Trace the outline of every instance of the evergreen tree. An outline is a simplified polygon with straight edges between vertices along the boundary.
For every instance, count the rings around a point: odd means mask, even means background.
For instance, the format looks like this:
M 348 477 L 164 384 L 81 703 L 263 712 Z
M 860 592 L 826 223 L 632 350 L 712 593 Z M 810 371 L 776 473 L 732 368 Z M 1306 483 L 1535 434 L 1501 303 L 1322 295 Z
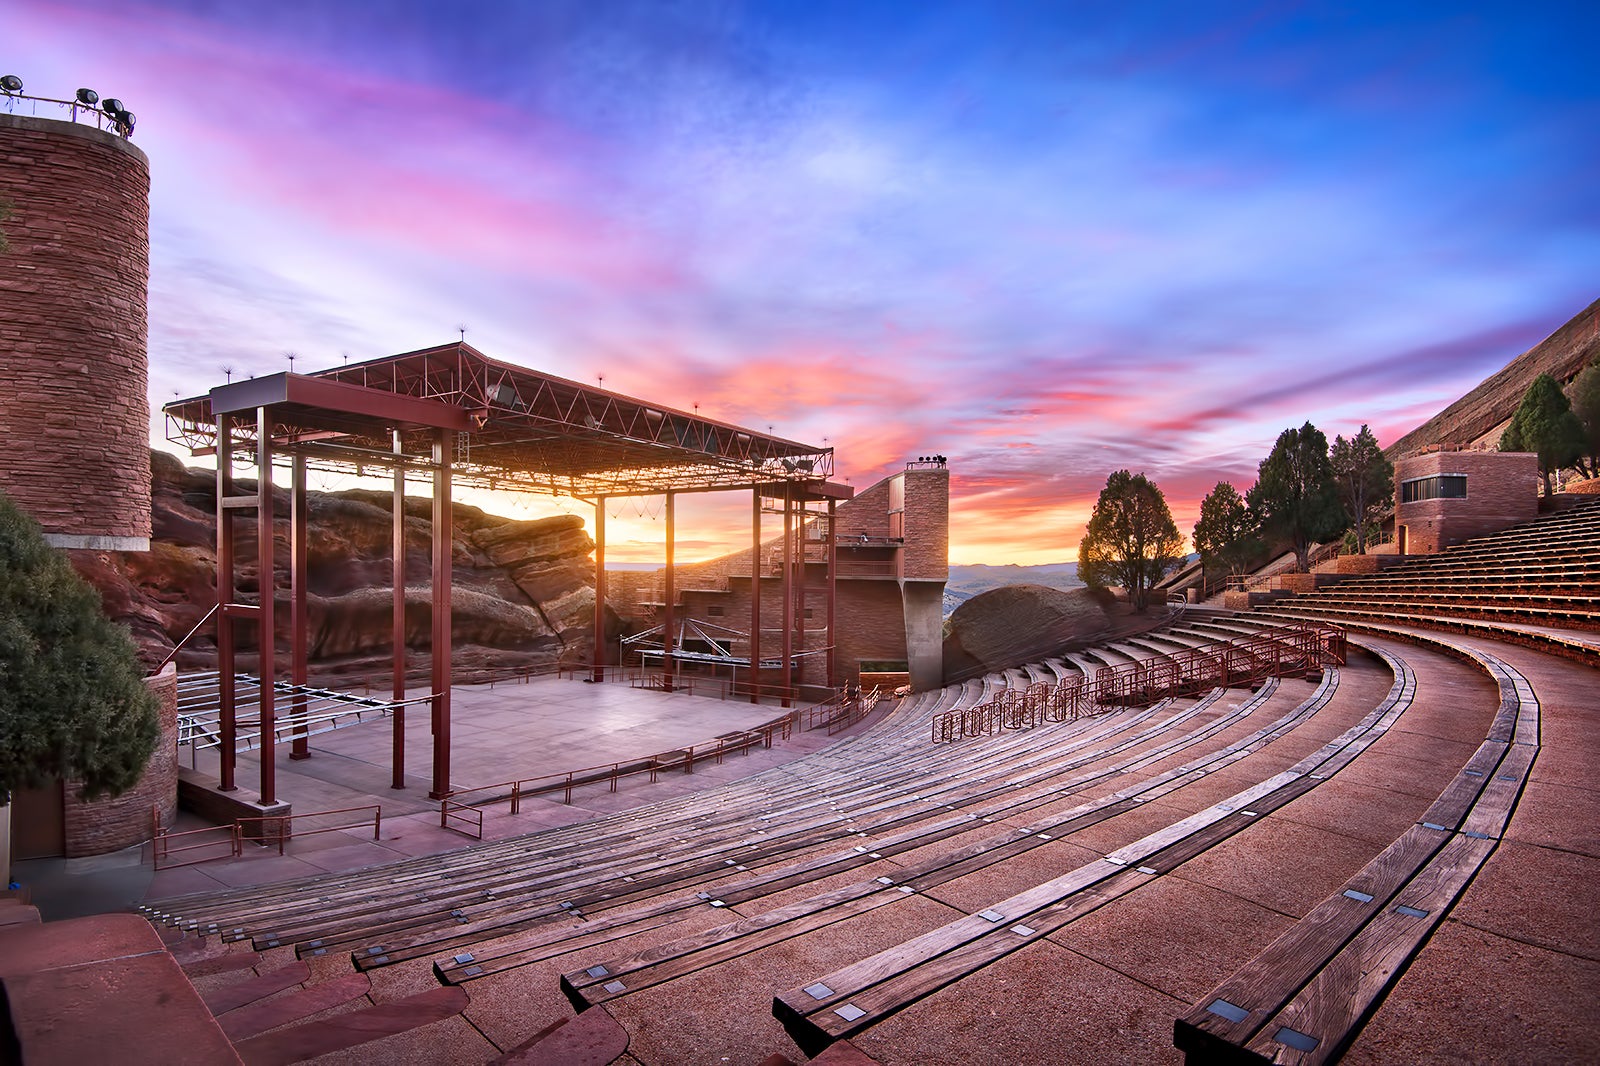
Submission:
M 1093 589 L 1115 584 L 1125 587 L 1134 610 L 1143 612 L 1148 606 L 1150 589 L 1180 560 L 1182 551 L 1182 541 L 1161 490 L 1142 475 L 1134 475 L 1125 469 L 1111 474 L 1096 503 L 1079 550 L 1078 577 Z
M 1587 477 L 1600 477 L 1600 357 L 1596 357 L 1576 378 L 1570 388 L 1572 410 L 1584 429 L 1584 454 L 1578 461 L 1579 470 Z
M 1557 381 L 1547 373 L 1541 373 L 1530 385 L 1501 439 L 1499 451 L 1531 451 L 1537 454 L 1546 497 L 1553 494 L 1552 474 L 1583 458 L 1585 429 Z
M 1308 421 L 1301 428 L 1282 431 L 1268 457 L 1259 466 L 1257 483 L 1247 492 L 1247 501 L 1266 534 L 1287 541 L 1295 551 L 1298 569 L 1307 571 L 1310 544 L 1325 541 L 1344 532 L 1346 520 L 1340 501 L 1325 435 Z
M 0 493 L 0 804 L 7 803 L 14 788 L 39 786 L 54 778 L 80 781 L 84 798 L 124 792 L 139 780 L 159 738 L 158 700 L 147 688 L 131 637 L 102 614 L 97 593 L 71 567 L 64 554 L 47 545 L 37 524 Z
M 1231 575 L 1241 572 L 1262 549 L 1255 517 L 1250 511 L 1243 496 L 1227 481 L 1217 483 L 1202 501 L 1199 518 L 1193 529 L 1194 548 L 1200 554 L 1204 571 L 1219 571 Z
M 1394 489 L 1393 468 L 1367 425 L 1363 424 L 1359 432 L 1349 441 L 1337 435 L 1329 454 L 1340 494 L 1355 535 L 1355 551 L 1365 553 L 1366 537 L 1372 510 L 1379 509 L 1392 496 Z

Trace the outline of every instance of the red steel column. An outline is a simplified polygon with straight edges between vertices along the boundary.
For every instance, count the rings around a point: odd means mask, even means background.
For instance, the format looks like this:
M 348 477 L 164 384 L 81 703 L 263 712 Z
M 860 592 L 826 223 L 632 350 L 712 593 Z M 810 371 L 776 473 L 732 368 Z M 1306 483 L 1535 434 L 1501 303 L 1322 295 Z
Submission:
M 291 682 L 298 687 L 306 686 L 308 678 L 307 653 L 307 542 L 308 506 L 306 480 L 306 460 L 303 454 L 295 454 L 292 459 L 290 500 L 291 654 Z M 310 758 L 308 743 L 309 728 L 304 722 L 307 706 L 305 692 L 296 692 L 293 701 L 293 714 L 302 724 L 297 728 L 290 757 L 293 761 Z
M 258 634 L 260 691 L 259 718 L 261 766 L 261 803 L 275 804 L 275 616 L 274 607 L 275 593 L 272 478 L 272 425 L 270 407 L 257 408 L 257 469 L 258 579 L 259 595 Z
M 440 799 L 449 793 L 451 653 L 451 569 L 453 549 L 453 513 L 451 505 L 452 445 L 451 430 L 440 430 L 433 447 L 432 564 L 432 683 L 433 785 L 429 798 Z
M 665 686 L 672 691 L 675 665 L 673 658 L 675 618 L 674 606 L 675 594 L 675 494 L 669 491 L 665 496 L 665 515 L 666 519 L 663 629 L 663 670 L 666 676 Z
M 225 414 L 218 417 L 217 448 L 217 591 L 218 598 L 217 637 L 219 673 L 219 790 L 235 791 L 236 739 L 235 635 L 231 610 L 235 600 L 234 547 L 235 543 L 231 508 L 227 504 L 233 493 L 232 459 L 233 451 L 233 418 Z
M 393 432 L 393 449 L 396 457 L 393 475 L 392 508 L 392 698 L 398 703 L 405 699 L 406 600 L 405 501 L 405 469 L 403 459 L 403 443 L 400 430 Z M 406 718 L 404 706 L 396 706 L 392 713 L 392 789 L 405 789 L 405 740 Z
M 604 681 L 605 646 L 605 606 L 607 594 L 605 564 L 605 497 L 601 496 L 595 499 L 595 579 L 594 642 L 591 678 L 596 683 Z
M 836 660 L 837 642 L 835 628 L 837 560 L 836 513 L 836 500 L 830 496 L 828 500 L 826 555 L 827 576 L 826 599 L 826 638 L 827 642 L 826 663 L 827 674 L 826 683 L 831 689 L 837 686 L 837 665 Z
M 760 701 L 761 615 L 762 569 L 761 546 L 762 496 L 760 487 L 755 487 L 752 492 L 752 518 L 751 535 L 752 539 L 750 631 L 750 702 L 754 704 Z
M 793 501 L 790 484 L 784 483 L 784 490 L 782 575 L 781 586 L 782 618 L 783 633 L 781 643 L 783 660 L 781 669 L 782 685 L 782 706 L 787 707 L 791 706 L 793 637 L 794 626 L 793 607 Z

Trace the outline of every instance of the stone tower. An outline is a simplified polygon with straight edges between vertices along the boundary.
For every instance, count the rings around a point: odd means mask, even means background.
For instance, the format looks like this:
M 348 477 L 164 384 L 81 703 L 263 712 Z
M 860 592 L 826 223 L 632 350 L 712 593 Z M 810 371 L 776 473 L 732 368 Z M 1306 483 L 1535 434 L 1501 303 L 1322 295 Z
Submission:
M 0 224 L 9 245 L 0 264 L 0 488 L 32 515 L 57 547 L 147 551 L 151 529 L 147 373 L 147 297 L 149 266 L 149 169 L 146 155 L 122 135 L 84 123 L 0 113 L 0 199 L 9 202 L 12 217 Z

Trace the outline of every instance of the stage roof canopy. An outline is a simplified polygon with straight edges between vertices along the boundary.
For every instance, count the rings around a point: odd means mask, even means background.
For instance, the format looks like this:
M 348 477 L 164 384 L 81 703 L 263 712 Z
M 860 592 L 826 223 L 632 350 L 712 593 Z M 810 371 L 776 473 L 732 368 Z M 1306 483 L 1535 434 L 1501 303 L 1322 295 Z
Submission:
M 811 497 L 849 497 L 851 489 L 831 483 L 833 450 L 780 438 L 488 358 L 465 343 L 454 343 L 306 375 L 284 373 L 217 386 L 208 394 L 165 405 L 169 439 L 187 445 L 196 455 L 216 452 L 219 420 L 229 419 L 234 446 L 242 451 L 256 443 L 258 411 L 266 408 L 274 452 L 301 454 L 317 469 L 354 474 L 394 465 L 396 432 L 407 466 L 428 466 L 440 430 L 451 431 L 453 475 L 457 483 L 591 498 L 765 486 L 801 485 Z

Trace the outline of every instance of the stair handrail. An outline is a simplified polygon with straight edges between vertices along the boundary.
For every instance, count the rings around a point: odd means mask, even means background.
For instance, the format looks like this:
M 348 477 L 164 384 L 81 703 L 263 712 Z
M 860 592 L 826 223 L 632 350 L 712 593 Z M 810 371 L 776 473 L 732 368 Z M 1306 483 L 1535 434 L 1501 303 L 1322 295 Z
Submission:
M 199 622 L 180 640 L 176 644 L 156 667 L 152 673 L 159 674 L 167 665 L 173 661 L 181 650 L 211 619 L 223 605 L 219 602 L 211 607 Z

